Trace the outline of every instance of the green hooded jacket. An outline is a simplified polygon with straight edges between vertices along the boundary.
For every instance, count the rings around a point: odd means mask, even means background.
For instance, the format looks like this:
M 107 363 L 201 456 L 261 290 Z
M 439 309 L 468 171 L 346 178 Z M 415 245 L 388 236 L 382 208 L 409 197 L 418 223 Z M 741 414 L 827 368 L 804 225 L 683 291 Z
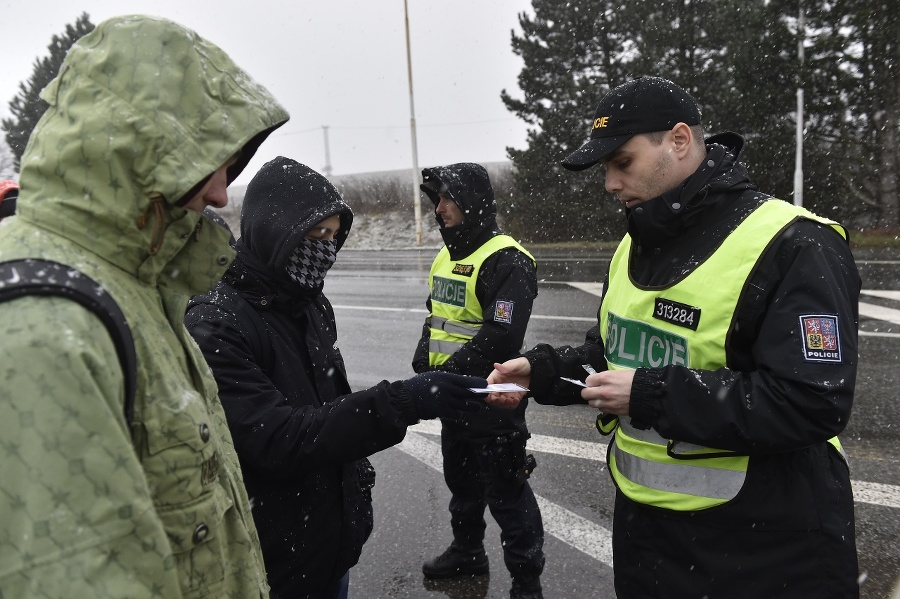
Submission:
M 112 340 L 96 315 L 68 299 L 31 296 L 0 303 L 0 597 L 33 598 L 209 597 L 242 599 L 268 596 L 264 567 L 236 454 L 209 368 L 181 322 L 189 297 L 212 288 L 233 258 L 228 232 L 199 213 L 176 207 L 178 200 L 192 197 L 209 176 L 243 148 L 237 163 L 227 171 L 231 182 L 269 132 L 289 119 L 287 112 L 220 49 L 177 24 L 153 17 L 131 16 L 107 20 L 73 46 L 54 81 L 41 94 L 51 105 L 35 129 L 23 156 L 17 216 L 0 224 L 0 261 L 37 256 L 69 265 L 100 283 L 119 304 L 133 333 L 137 357 L 137 388 L 133 423 L 124 420 L 124 378 Z

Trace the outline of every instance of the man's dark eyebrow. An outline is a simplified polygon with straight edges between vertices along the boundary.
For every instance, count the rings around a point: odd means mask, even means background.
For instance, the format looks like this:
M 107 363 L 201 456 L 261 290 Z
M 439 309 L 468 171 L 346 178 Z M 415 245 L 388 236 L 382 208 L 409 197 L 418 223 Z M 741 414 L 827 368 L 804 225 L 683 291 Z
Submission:
M 613 152 L 601 159 L 601 164 L 606 164 L 611 161 L 615 159 L 623 154 L 622 148 L 620 148 L 613 151 Z

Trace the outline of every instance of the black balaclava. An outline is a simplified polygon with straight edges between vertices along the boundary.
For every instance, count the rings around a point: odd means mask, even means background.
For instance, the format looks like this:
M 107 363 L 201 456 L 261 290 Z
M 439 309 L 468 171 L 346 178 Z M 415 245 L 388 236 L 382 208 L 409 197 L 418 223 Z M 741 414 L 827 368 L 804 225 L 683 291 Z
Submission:
M 291 255 L 287 265 L 287 272 L 289 277 L 303 288 L 314 289 L 322 286 L 327 273 L 336 260 L 337 254 L 337 240 L 303 239 Z
M 314 296 L 321 292 L 325 274 L 333 263 L 351 228 L 353 215 L 351 210 L 331 183 L 323 176 L 297 161 L 283 157 L 278 157 L 264 165 L 247 186 L 241 213 L 240 238 L 236 244 L 238 259 L 248 269 L 283 290 L 296 299 Z M 333 241 L 307 240 L 306 235 L 319 223 L 334 215 L 340 216 L 340 229 Z
M 454 164 L 423 169 L 422 173 L 423 181 L 420 188 L 437 208 L 440 193 L 448 193 L 463 214 L 463 223 L 454 227 L 445 227 L 442 217 L 435 212 L 435 217 L 441 228 L 441 235 L 453 259 L 458 259 L 466 256 L 479 247 L 489 238 L 499 232 L 496 222 L 496 207 L 493 191 L 487 171 L 483 166 L 473 163 L 458 163 Z

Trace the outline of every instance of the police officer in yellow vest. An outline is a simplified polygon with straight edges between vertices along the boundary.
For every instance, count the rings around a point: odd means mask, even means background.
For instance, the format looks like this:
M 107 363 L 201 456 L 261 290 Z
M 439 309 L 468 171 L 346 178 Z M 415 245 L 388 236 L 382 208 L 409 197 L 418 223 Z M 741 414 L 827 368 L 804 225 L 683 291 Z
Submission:
M 445 244 L 432 264 L 429 280 L 430 294 L 427 304 L 429 312 L 412 364 L 417 373 L 436 370 L 486 377 L 496 363 L 520 354 L 537 287 L 535 260 L 528 251 L 498 228 L 492 187 L 486 170 L 479 164 L 460 163 L 423 170 L 422 189 L 435 206 L 435 214 Z M 453 541 L 447 551 L 423 564 L 424 576 L 434 579 L 487 574 L 489 565 L 483 546 L 486 505 L 500 528 L 505 562 L 512 578 L 511 598 L 541 599 L 540 575 L 544 565 L 542 520 L 537 503 L 527 479 L 534 466 L 534 458 L 524 453 L 528 436 L 525 418 L 525 401 L 512 411 L 490 407 L 461 421 L 442 418 L 442 448 L 445 480 L 451 492 L 450 510 Z
M 740 159 L 743 138 L 730 132 L 704 139 L 699 106 L 691 96 L 671 81 L 644 76 L 612 90 L 599 104 L 589 140 L 561 163 L 575 172 L 600 163 L 606 168 L 606 190 L 624 204 L 628 231 L 611 260 L 598 315 L 599 324 L 579 348 L 541 346 L 497 367 L 488 381 L 527 384 L 538 402 L 560 405 L 586 403 L 600 410 L 597 427 L 611 438 L 607 462 L 616 488 L 613 539 L 616 596 L 620 599 L 639 597 L 818 598 L 859 596 L 853 501 L 847 461 L 837 436 L 850 418 L 856 373 L 859 278 L 844 230 L 839 224 L 757 191 Z M 518 395 L 492 395 L 489 404 L 515 406 Z M 586 389 L 561 380 L 559 376 L 583 379 Z M 599 371 L 586 377 L 584 363 Z

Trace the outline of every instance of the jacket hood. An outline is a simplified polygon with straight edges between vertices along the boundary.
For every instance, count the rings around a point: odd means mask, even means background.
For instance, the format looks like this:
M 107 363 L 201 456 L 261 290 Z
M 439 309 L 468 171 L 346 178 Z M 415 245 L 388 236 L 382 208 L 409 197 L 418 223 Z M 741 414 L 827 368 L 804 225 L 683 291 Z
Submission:
M 637 243 L 646 247 L 657 247 L 663 245 L 670 239 L 679 235 L 696 222 L 710 205 L 721 201 L 731 192 L 737 193 L 750 189 L 756 189 L 744 164 L 739 161 L 744 145 L 744 139 L 738 134 L 727 132 L 706 139 L 707 155 L 696 171 L 677 187 L 657 197 L 644 202 L 631 209 L 626 209 L 628 232 Z
M 334 186 L 321 174 L 294 160 L 279 156 L 264 165 L 249 183 L 244 197 L 241 214 L 240 237 L 236 246 L 241 259 L 256 264 L 256 270 L 264 266 L 270 277 L 282 283 L 288 282 L 287 265 L 290 255 L 313 227 L 323 220 L 336 214 L 340 216 L 340 230 L 335 238 L 339 250 L 347 238 L 352 225 L 353 213 Z
M 264 88 L 239 69 L 221 49 L 180 25 L 164 19 L 142 16 L 122 16 L 105 21 L 71 47 L 56 77 L 40 94 L 50 105 L 33 132 L 22 159 L 18 216 L 74 242 L 152 283 L 161 270 L 190 246 L 191 234 L 207 219 L 175 205 L 236 154 L 239 160 L 228 171 L 229 183 L 237 176 L 269 133 L 289 119 L 288 114 Z M 227 248 L 226 236 L 216 233 L 209 241 Z
M 493 190 L 486 170 L 483 166 L 472 163 L 458 163 L 454 164 L 423 169 L 422 173 L 423 181 L 420 188 L 436 207 L 439 200 L 439 192 L 448 193 L 453 199 L 464 215 L 464 224 L 484 224 L 494 223 L 496 216 L 496 208 Z M 443 222 L 439 215 L 435 215 L 439 225 L 443 227 Z
M 454 227 L 445 227 L 442 217 L 435 212 L 435 218 L 441 228 L 441 235 L 453 258 L 465 256 L 481 244 L 485 239 L 498 232 L 496 221 L 496 207 L 494 194 L 487 171 L 483 166 L 473 163 L 458 163 L 450 165 L 422 169 L 423 183 L 419 186 L 436 208 L 439 201 L 439 193 L 448 193 L 464 215 L 463 223 Z

